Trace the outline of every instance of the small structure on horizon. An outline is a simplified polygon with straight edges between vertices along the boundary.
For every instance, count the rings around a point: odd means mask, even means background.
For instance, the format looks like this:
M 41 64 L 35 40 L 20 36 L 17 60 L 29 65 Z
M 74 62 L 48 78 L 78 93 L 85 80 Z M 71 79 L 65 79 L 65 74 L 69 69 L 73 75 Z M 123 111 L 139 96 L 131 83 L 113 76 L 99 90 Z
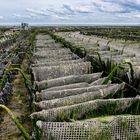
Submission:
M 10 30 L 14 32 L 26 30 L 26 31 L 31 29 L 31 26 L 30 28 L 28 23 L 21 23 L 21 25 L 19 26 L 13 26 L 12 30 L 11 28 Z
M 29 26 L 28 23 L 21 23 L 21 29 L 24 30 L 29 30 Z

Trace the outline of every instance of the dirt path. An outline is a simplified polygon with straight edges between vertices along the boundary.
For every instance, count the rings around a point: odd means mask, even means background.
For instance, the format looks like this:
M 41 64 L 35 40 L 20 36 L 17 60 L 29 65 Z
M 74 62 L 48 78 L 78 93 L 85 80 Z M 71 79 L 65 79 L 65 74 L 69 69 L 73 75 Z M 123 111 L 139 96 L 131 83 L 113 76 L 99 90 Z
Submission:
M 18 118 L 23 125 L 30 134 L 31 131 L 31 122 L 29 118 L 30 111 L 29 110 L 27 98 L 27 90 L 25 86 L 22 78 L 20 74 L 18 74 L 13 82 L 13 96 L 12 96 L 10 101 L 7 106 L 9 108 L 13 111 L 13 112 Z M 0 140 L 23 140 L 23 138 L 20 133 L 20 132 L 15 125 L 11 120 L 11 118 L 4 112 L 2 112 L 3 117 L 4 115 L 4 120 L 0 125 Z M 23 63 L 22 67 L 25 68 L 27 67 L 26 62 L 23 62 Z

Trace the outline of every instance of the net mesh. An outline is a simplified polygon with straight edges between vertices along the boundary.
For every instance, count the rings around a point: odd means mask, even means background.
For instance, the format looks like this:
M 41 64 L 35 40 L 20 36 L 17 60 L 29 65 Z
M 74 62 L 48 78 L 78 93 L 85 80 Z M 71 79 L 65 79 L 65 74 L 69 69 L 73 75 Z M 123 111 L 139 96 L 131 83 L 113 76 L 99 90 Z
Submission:
M 112 139 L 113 140 L 139 140 L 140 138 L 140 116 L 123 116 L 119 117 L 115 117 L 111 122 L 107 123 L 102 123 L 95 121 L 76 122 L 72 123 L 62 122 L 42 122 L 38 121 L 37 124 L 41 124 L 41 127 L 43 131 L 43 139 L 46 140 L 70 140 L 98 140 L 103 139 L 108 140 Z

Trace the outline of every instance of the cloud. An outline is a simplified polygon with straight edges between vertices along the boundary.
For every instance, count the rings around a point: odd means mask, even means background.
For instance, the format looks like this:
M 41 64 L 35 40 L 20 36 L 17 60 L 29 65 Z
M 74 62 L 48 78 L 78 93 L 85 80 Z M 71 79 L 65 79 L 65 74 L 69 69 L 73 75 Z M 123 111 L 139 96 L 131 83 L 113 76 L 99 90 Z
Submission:
M 44 9 L 44 11 L 49 12 L 49 15 L 53 15 L 64 16 L 70 17 L 74 15 L 74 14 L 69 12 L 62 8 L 57 9 L 55 8 L 46 8 L 48 9 Z
M 84 4 L 86 5 L 82 4 L 79 4 L 74 6 L 67 4 L 63 4 L 63 8 L 70 12 L 74 14 L 77 13 L 93 13 L 94 11 L 93 7 L 94 8 L 91 4 Z
M 140 18 L 140 13 L 138 14 L 133 15 L 133 17 Z
M 1 0 L 0 11 L 1 14 L 0 19 L 1 22 L 17 22 L 24 21 L 34 23 L 58 23 L 93 23 L 118 23 L 122 22 L 129 23 L 140 23 L 140 0 L 85 0 L 87 1 L 79 0 L 58 0 L 60 1 L 50 0 L 46 1 L 46 0 L 37 1 L 27 0 L 16 0 L 12 2 L 8 0 Z
M 29 12 L 29 13 L 35 15 L 33 16 L 38 15 L 45 16 L 49 16 L 49 14 L 48 14 L 42 10 L 39 10 L 28 8 L 27 7 L 26 11 Z
M 79 5 L 79 6 L 75 8 L 75 11 L 79 13 L 94 13 L 94 9 L 95 10 L 93 6 L 89 5 Z
M 19 19 L 22 18 L 32 18 L 32 15 L 23 15 L 14 13 L 13 16 L 14 17 Z
M 98 9 L 98 11 L 103 12 L 113 13 L 117 12 L 118 13 L 126 11 L 125 10 L 123 6 L 119 4 L 112 1 L 111 1 L 97 0 L 99 1 L 92 2 L 94 7 Z
M 116 15 L 119 17 L 124 18 L 128 18 L 132 20 L 133 18 L 133 20 L 137 18 L 138 19 L 140 19 L 140 11 L 134 11 L 127 13 L 123 13 Z
M 2 16 L 0 16 L 0 20 L 4 19 L 4 17 Z
M 37 17 L 41 16 L 45 16 L 46 18 L 46 16 L 50 18 L 50 19 L 57 20 L 69 20 L 70 18 L 68 17 L 72 15 L 71 14 L 67 12 L 62 9 L 58 9 L 52 8 L 52 5 L 51 8 L 41 9 L 39 10 L 27 8 L 26 11 L 30 14 L 32 14 Z
M 114 2 L 117 3 L 118 3 L 122 5 L 128 4 L 132 3 L 130 4 L 136 5 L 140 5 L 140 0 L 118 0 Z M 108 2 L 112 2 L 113 4 L 114 0 L 104 0 L 102 1 Z
M 134 11 L 140 11 L 140 0 L 118 0 L 114 2 L 114 0 L 101 0 L 102 2 L 107 4 L 108 3 L 115 5 L 117 4 L 118 5 L 121 7 L 122 7 L 122 11 L 120 12 L 127 13 Z
M 63 4 L 63 8 L 72 13 L 74 13 L 75 12 L 74 8 L 70 5 L 66 4 Z
M 57 6 L 53 5 L 49 5 L 45 8 L 40 8 L 36 9 L 32 8 L 27 8 L 26 11 L 30 15 L 25 16 L 26 18 L 29 16 L 35 17 L 35 18 L 39 17 L 38 18 L 42 17 L 43 18 L 47 16 L 47 20 L 50 21 L 69 21 L 78 22 L 76 21 L 83 22 L 97 22 L 95 21 L 102 22 L 112 22 L 119 21 L 119 19 L 122 21 L 128 19 L 134 18 L 138 18 L 140 17 L 139 13 L 132 14 L 132 12 L 137 11 L 138 9 L 138 3 L 136 0 L 135 2 L 131 0 L 119 0 L 114 2 L 114 0 L 98 0 L 94 1 L 90 1 L 75 3 L 68 3 L 70 4 L 62 3 L 61 5 Z M 133 3 L 131 6 L 130 3 Z M 93 19 L 94 16 L 94 21 Z
M 54 19 L 59 20 L 69 20 L 71 18 L 67 17 L 55 15 L 50 16 Z

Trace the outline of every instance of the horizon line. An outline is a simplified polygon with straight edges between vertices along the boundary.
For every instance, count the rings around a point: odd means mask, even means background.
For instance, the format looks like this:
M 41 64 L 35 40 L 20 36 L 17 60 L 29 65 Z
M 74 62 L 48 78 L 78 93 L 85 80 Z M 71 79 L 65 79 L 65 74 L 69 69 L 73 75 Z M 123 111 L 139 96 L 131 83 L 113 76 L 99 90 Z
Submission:
M 117 26 L 140 26 L 140 23 L 32 23 L 24 22 L 29 24 L 29 26 L 61 26 L 65 25 L 69 26 L 73 25 L 71 26 L 112 26 L 110 25 Z M 13 23 L 0 23 L 0 26 L 20 26 L 22 22 L 18 23 L 17 22 Z

